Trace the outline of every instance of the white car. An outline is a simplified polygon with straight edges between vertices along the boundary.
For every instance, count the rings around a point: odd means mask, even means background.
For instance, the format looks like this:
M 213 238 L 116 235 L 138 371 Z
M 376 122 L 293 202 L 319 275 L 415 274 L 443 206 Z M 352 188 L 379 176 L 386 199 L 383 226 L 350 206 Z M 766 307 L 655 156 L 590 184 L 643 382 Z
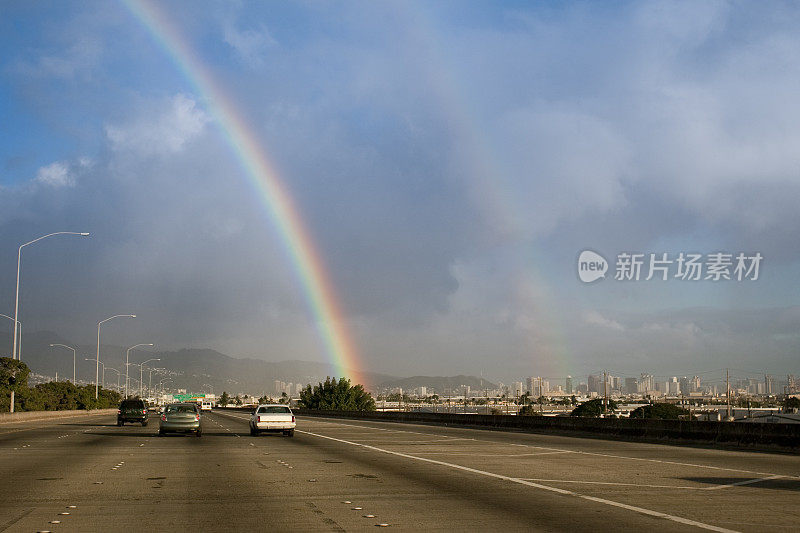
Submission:
M 296 426 L 295 417 L 290 409 L 287 405 L 277 404 L 263 404 L 258 406 L 251 416 L 249 424 L 251 436 L 256 436 L 261 432 L 281 432 L 287 436 L 292 437 Z

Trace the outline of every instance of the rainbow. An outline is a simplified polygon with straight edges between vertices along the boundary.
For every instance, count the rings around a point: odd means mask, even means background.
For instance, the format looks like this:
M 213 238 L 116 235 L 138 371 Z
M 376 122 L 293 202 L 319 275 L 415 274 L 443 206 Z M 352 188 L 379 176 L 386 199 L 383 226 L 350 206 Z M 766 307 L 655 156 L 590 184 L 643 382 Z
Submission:
M 138 19 L 154 40 L 165 52 L 185 78 L 206 102 L 207 110 L 219 126 L 227 142 L 242 165 L 248 179 L 258 192 L 284 246 L 303 289 L 305 298 L 314 317 L 318 333 L 324 345 L 327 358 L 337 376 L 345 376 L 357 383 L 363 383 L 357 350 L 345 326 L 345 320 L 323 262 L 289 193 L 277 174 L 257 136 L 250 128 L 223 89 L 170 20 L 154 3 L 147 0 L 121 0 L 130 12 Z
M 506 238 L 511 239 L 524 228 L 526 218 L 520 211 L 519 193 L 503 180 L 502 160 L 475 111 L 474 98 L 469 89 L 475 84 L 459 77 L 457 66 L 460 62 L 448 54 L 448 48 L 440 42 L 432 7 L 435 3 L 398 2 L 394 15 L 399 18 L 411 34 L 410 40 L 426 51 L 425 74 L 433 96 L 440 104 L 440 111 L 460 150 L 464 171 L 474 175 L 478 206 L 482 214 Z M 539 271 L 540 258 L 548 254 L 534 247 L 532 243 L 525 243 L 528 269 L 510 281 L 516 288 L 515 295 L 542 327 L 543 334 L 529 333 L 527 339 L 532 373 L 556 373 L 562 376 L 574 373 L 574 353 L 561 326 L 559 298 L 554 295 L 546 279 Z

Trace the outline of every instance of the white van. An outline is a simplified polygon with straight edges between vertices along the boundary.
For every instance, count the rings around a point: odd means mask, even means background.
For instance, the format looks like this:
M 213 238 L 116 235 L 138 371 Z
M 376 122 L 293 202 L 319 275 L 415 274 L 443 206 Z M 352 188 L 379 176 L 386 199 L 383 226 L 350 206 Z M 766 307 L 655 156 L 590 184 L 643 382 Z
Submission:
M 201 403 L 201 410 L 212 410 L 213 405 L 211 401 L 209 400 L 202 400 Z

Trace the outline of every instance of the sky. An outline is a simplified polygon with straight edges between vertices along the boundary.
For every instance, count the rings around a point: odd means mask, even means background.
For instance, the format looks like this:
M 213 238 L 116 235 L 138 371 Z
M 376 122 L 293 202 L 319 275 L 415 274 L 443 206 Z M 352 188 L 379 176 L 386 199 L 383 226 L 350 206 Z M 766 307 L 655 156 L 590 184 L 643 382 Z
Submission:
M 748 375 L 800 372 L 800 209 L 800 6 L 790 2 L 293 2 L 179 1 L 159 3 L 131 0 L 127 2 L 3 2 L 0 9 L 0 248 L 0 312 L 13 316 L 18 245 L 54 231 L 91 232 L 89 237 L 58 236 L 23 249 L 20 319 L 24 332 L 51 331 L 77 343 L 93 344 L 98 321 L 113 314 L 136 313 L 138 319 L 104 325 L 104 342 L 123 345 L 152 341 L 159 349 L 212 348 L 236 357 L 327 362 L 337 357 L 326 337 L 349 339 L 339 360 L 358 370 L 403 376 L 473 374 L 508 383 L 529 376 L 575 377 L 606 370 L 619 375 L 685 375 L 731 368 Z M 314 307 L 315 290 L 275 209 L 275 198 L 256 186 L 231 125 L 233 116 L 290 201 L 332 305 Z M 605 277 L 586 283 L 579 276 L 578 256 L 589 249 L 608 262 Z M 679 254 L 700 254 L 705 269 L 699 281 L 676 278 Z M 641 279 L 614 279 L 623 253 L 644 255 Z M 730 254 L 729 279 L 705 279 L 714 253 Z M 651 253 L 671 261 L 666 277 L 646 280 Z M 737 255 L 761 258 L 758 271 L 736 280 Z M 157 12 L 168 33 L 148 24 L 142 13 Z

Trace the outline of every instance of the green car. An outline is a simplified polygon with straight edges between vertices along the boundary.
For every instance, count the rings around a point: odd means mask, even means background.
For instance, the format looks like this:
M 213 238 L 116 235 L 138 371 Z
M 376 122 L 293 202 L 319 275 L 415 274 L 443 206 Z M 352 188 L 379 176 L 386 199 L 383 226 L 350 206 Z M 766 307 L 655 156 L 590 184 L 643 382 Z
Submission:
M 140 399 L 126 399 L 121 402 L 117 415 L 117 425 L 122 426 L 126 422 L 139 422 L 142 426 L 146 426 L 148 421 L 147 407 L 144 401 Z
M 198 438 L 202 434 L 200 410 L 196 403 L 174 403 L 166 405 L 160 420 L 159 436 L 164 436 L 167 432 L 186 433 L 194 433 Z

